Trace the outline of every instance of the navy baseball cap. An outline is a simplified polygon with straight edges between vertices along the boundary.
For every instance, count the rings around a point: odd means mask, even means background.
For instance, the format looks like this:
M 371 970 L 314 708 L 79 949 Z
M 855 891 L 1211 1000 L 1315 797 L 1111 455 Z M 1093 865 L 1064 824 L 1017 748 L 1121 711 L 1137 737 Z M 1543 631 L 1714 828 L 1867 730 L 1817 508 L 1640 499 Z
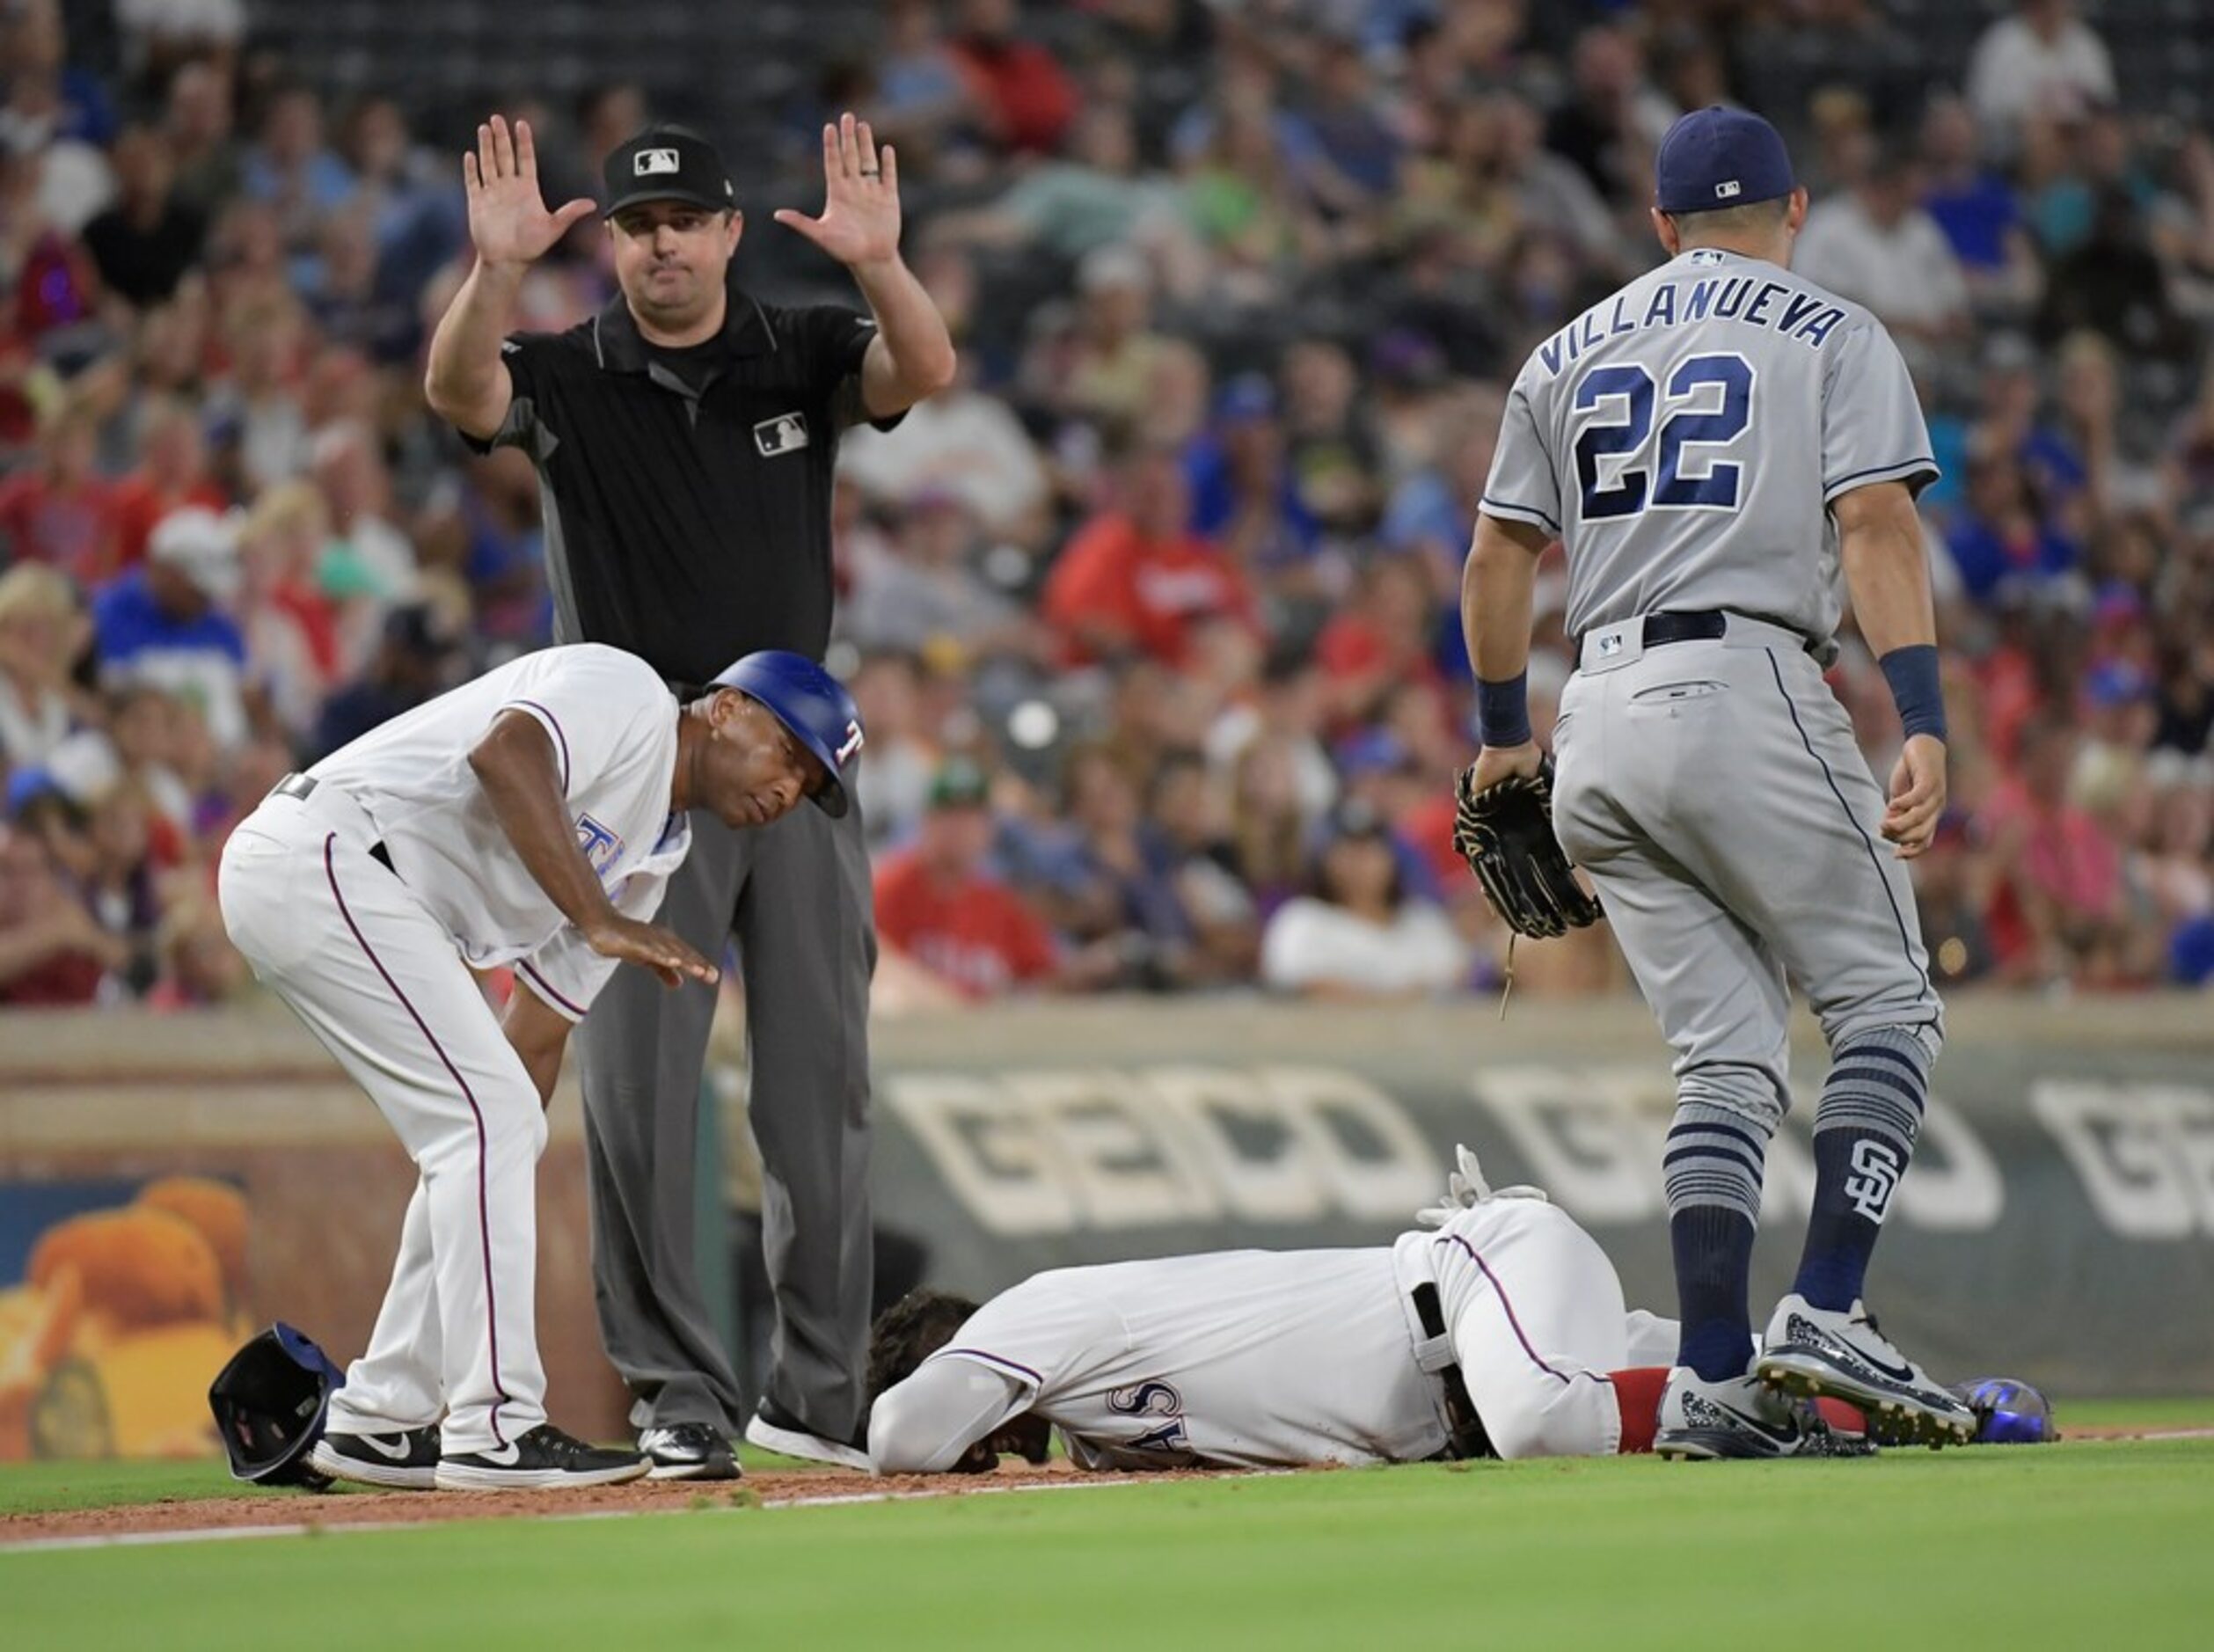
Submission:
M 734 190 L 717 150 L 704 136 L 683 127 L 659 126 L 647 128 L 611 150 L 603 165 L 604 205 L 602 216 L 609 218 L 628 207 L 651 201 L 676 201 L 715 213 L 735 209 Z
M 1679 214 L 1716 210 L 1787 196 L 1796 187 L 1790 160 L 1780 135 L 1768 121 L 1747 111 L 1713 106 L 1684 114 L 1672 124 L 1661 143 L 1655 162 L 1655 203 L 1662 213 Z

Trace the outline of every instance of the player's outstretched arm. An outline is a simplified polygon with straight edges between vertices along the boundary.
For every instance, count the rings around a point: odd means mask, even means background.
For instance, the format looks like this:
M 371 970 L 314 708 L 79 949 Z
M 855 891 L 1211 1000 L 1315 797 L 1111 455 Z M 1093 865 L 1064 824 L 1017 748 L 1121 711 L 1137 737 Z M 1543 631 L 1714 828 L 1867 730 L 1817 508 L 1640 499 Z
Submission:
M 958 1469 L 991 1466 L 994 1459 L 974 1461 L 971 1455 L 1026 1404 L 1029 1390 L 1014 1379 L 968 1359 L 946 1359 L 924 1363 L 910 1377 L 883 1392 L 871 1409 L 868 1442 L 872 1470 L 877 1473 L 954 1472 Z
M 716 969 L 673 932 L 624 915 L 610 900 L 579 845 L 566 808 L 558 762 L 552 740 L 536 717 L 510 708 L 501 713 L 471 752 L 469 762 L 507 838 L 535 882 L 597 954 L 652 969 L 670 986 L 687 977 L 712 983 L 719 978 Z
M 1888 677 L 1907 738 L 1892 777 L 1882 833 L 1902 858 L 1914 858 L 1929 845 L 1947 801 L 1947 734 L 1940 680 L 1933 605 L 1920 521 L 1905 483 L 1887 480 L 1842 493 L 1830 506 L 1839 533 L 1841 560 L 1858 625 Z

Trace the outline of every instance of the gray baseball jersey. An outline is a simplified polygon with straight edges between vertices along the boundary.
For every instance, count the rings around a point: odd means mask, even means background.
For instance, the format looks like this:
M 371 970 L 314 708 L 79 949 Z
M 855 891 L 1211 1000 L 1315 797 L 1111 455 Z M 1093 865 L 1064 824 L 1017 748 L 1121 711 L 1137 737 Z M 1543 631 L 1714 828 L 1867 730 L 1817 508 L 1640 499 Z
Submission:
M 1567 622 L 1572 634 L 1656 611 L 1725 610 L 1773 619 L 1817 641 L 1834 632 L 1841 610 L 1836 536 L 1826 508 L 1841 493 L 1881 480 L 1901 480 L 1918 489 L 1936 476 L 1930 441 L 1907 369 L 1887 333 L 1866 310 L 1765 261 L 1710 248 L 1686 252 L 1591 309 L 1539 346 L 1522 369 L 1509 397 L 1481 510 L 1561 535 L 1569 550 Z
M 1850 490 L 1896 479 L 1918 489 L 1937 473 L 1906 367 L 1885 331 L 1867 311 L 1765 260 L 1698 248 L 1633 282 L 1538 347 L 1514 384 L 1481 510 L 1560 533 L 1568 556 L 1568 629 L 1582 640 L 1579 669 L 1563 691 L 1554 730 L 1554 825 L 1563 848 L 1593 879 L 1616 939 L 1676 1054 L 1679 1100 L 1752 1124 L 1742 1144 L 1764 1143 L 1787 1106 L 1789 984 L 1803 990 L 1833 1048 L 1904 1027 L 1933 1042 L 1940 1020 L 1903 865 L 1879 844 L 1885 801 L 1819 663 L 1843 606 L 1837 534 L 1827 508 Z M 1650 615 L 1725 611 L 1717 633 L 1646 637 Z

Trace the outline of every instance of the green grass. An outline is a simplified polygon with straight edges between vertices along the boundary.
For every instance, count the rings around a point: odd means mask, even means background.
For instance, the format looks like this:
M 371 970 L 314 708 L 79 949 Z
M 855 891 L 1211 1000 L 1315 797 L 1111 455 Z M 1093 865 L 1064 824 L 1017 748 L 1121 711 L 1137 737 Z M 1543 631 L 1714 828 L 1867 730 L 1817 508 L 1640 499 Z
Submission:
M 1689 1466 L 1640 1459 L 1442 1466 L 782 1510 L 712 1509 L 612 1520 L 467 1523 L 386 1532 L 0 1556 L 0 1617 L 8 1647 L 512 1646 L 1109 1647 L 1396 1648 L 1416 1644 L 1553 1648 L 1880 1644 L 1882 1648 L 2198 1647 L 2214 1605 L 2214 1441 L 2082 1444 L 2057 1451 L 1896 1451 L 1873 1462 Z M 141 1482 L 183 1487 L 181 1470 Z

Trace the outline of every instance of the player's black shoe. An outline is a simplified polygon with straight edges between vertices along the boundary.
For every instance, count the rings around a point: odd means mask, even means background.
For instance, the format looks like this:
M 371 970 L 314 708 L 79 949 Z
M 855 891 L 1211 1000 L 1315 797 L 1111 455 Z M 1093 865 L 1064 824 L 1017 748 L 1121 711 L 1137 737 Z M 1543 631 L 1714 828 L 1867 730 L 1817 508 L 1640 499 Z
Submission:
M 645 1429 L 639 1436 L 639 1449 L 650 1459 L 649 1478 L 658 1480 L 727 1480 L 740 1478 L 742 1472 L 729 1439 L 719 1429 L 704 1422 L 687 1422 Z
M 441 1490 L 486 1490 L 579 1488 L 624 1482 L 645 1476 L 649 1469 L 648 1459 L 633 1451 L 604 1449 L 588 1445 L 548 1423 L 539 1425 L 501 1447 L 442 1458 L 436 1467 L 435 1486 Z
M 311 1450 L 306 1459 L 310 1466 L 329 1478 L 397 1489 L 432 1489 L 441 1455 L 441 1432 L 436 1423 L 418 1428 L 386 1433 L 347 1433 L 326 1431 Z
M 1796 1293 L 1783 1297 L 1768 1327 L 1764 1350 L 1755 1363 L 1755 1376 L 1780 1392 L 1801 1396 L 1827 1396 L 1856 1407 L 1867 1415 L 1871 1435 L 1886 1444 L 1925 1444 L 1933 1447 L 1970 1442 L 1977 1430 L 1977 1416 L 1969 1404 L 1938 1383 L 1883 1336 L 1860 1301 L 1845 1312 L 1817 1309 Z
M 1861 1436 L 1834 1432 L 1807 1404 L 1792 1402 L 1750 1376 L 1712 1383 L 1681 1366 L 1672 1371 L 1662 1400 L 1654 1451 L 1663 1458 L 1699 1460 L 1865 1456 L 1874 1453 L 1874 1446 Z

